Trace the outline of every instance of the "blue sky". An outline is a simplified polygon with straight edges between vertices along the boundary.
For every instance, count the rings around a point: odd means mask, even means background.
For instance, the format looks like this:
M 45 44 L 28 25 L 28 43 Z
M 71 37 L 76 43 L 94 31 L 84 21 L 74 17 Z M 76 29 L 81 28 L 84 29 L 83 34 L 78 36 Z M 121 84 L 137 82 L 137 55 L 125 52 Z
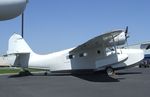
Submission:
M 150 40 L 150 0 L 30 0 L 25 11 L 25 39 L 32 49 L 37 53 L 45 53 L 57 51 L 77 46 L 96 36 L 112 30 L 119 29 L 123 29 L 127 26 L 129 26 L 129 30 L 130 38 L 128 39 L 128 43 L 131 44 L 142 42 Z M 0 51 L 2 55 L 7 51 L 8 41 L 9 38 L 14 32 L 21 33 L 20 24 L 20 17 L 11 20 L 5 21 L 0 21 Z

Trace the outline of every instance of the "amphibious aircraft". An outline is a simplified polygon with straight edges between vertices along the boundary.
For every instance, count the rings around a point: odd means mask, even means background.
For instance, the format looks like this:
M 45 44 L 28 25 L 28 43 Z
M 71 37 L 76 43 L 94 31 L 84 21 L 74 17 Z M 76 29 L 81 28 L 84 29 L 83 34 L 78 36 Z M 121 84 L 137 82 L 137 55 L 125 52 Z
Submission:
M 44 55 L 40 55 L 33 52 L 26 42 L 22 36 L 18 34 L 14 34 L 10 37 L 9 42 L 7 54 L 4 56 L 5 62 L 11 66 L 24 68 L 23 69 L 23 73 L 27 72 L 26 68 L 44 69 L 44 70 L 52 72 L 70 72 L 72 73 L 84 71 L 85 72 L 94 72 L 102 70 L 106 70 L 107 74 L 111 74 L 116 70 L 131 66 L 140 61 L 144 58 L 144 54 L 142 50 L 138 49 L 121 49 L 117 48 L 117 46 L 125 44 L 127 40 L 128 36 L 128 28 L 125 29 L 127 30 L 118 30 L 112 31 L 102 35 L 96 37 L 88 41 L 83 44 L 76 47 L 61 51 L 49 54 Z M 29 0 L 0 0 L 0 20 L 8 20 L 16 17 L 23 13 L 24 10 L 28 1 Z
M 24 12 L 26 5 L 28 1 L 29 0 L 0 0 L 0 21 L 12 19 L 20 15 Z
M 144 58 L 144 54 L 142 50 L 140 49 L 131 49 L 117 48 L 117 46 L 122 45 L 126 43 L 128 36 L 127 28 L 126 30 L 118 30 L 112 31 L 96 37 L 76 47 L 57 52 L 44 55 L 40 55 L 33 52 L 26 42 L 21 36 L 21 35 L 15 33 L 10 37 L 8 47 L 7 55 L 8 61 L 11 66 L 24 68 L 25 73 L 26 72 L 25 68 L 30 68 L 41 69 L 52 72 L 68 72 L 73 73 L 85 71 L 83 72 L 95 72 L 101 70 L 106 70 L 106 71 L 109 75 L 113 73 L 115 69 L 116 70 L 121 69 L 131 66 L 140 61 Z M 45 76 L 47 73 L 46 71 Z

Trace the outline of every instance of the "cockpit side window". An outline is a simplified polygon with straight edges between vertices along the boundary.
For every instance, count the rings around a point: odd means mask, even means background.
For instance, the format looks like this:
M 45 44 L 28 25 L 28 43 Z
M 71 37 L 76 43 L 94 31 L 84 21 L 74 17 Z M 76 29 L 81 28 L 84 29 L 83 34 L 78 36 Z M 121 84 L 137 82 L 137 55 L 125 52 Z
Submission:
M 75 57 L 75 55 L 69 55 L 68 54 L 67 59 L 74 59 Z

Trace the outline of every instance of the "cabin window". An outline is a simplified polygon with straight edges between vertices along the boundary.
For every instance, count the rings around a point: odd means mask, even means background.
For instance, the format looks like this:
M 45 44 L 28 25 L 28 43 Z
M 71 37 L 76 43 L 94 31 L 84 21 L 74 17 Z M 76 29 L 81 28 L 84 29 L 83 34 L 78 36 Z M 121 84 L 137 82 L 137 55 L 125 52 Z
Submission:
M 97 50 L 97 54 L 100 54 L 102 52 L 99 50 Z
M 75 58 L 75 55 L 69 55 L 68 54 L 67 59 L 71 59 Z
M 83 57 L 87 56 L 87 53 L 81 53 L 80 52 L 79 57 Z

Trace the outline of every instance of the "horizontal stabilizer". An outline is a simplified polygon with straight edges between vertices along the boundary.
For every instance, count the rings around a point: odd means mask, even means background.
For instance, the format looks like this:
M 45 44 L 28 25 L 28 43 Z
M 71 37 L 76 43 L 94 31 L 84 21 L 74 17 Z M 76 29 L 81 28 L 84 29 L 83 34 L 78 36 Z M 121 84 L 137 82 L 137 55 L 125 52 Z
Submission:
M 14 65 L 16 59 L 16 55 L 14 54 L 10 54 L 12 55 L 5 55 L 1 57 L 0 58 L 0 66 L 5 66 L 3 67 L 10 66 Z
M 15 61 L 13 65 L 13 66 L 18 67 L 28 68 L 29 61 L 30 55 L 30 53 L 20 53 L 15 55 L 17 56 Z

